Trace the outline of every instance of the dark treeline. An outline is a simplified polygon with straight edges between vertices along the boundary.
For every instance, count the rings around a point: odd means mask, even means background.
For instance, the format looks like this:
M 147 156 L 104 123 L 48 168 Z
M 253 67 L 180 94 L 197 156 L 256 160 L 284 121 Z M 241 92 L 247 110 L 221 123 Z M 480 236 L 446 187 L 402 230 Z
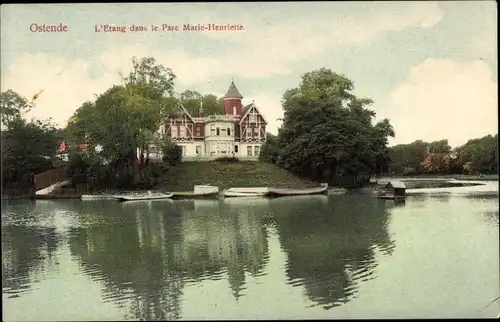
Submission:
M 357 98 L 352 92 L 354 88 L 353 83 L 344 76 L 323 68 L 303 75 L 299 86 L 286 92 L 282 100 L 284 112 L 283 124 L 276 137 L 269 135 L 260 157 L 264 162 L 270 162 L 303 176 L 317 180 L 345 186 L 358 186 L 369 180 L 370 176 L 385 173 L 389 170 L 390 159 L 387 139 L 395 135 L 393 128 L 387 119 L 373 125 L 374 112 L 366 107 L 373 103 L 369 98 Z
M 391 160 L 390 173 L 398 175 L 433 174 L 498 174 L 498 134 L 470 140 L 465 144 L 454 149 L 451 148 L 446 139 L 428 143 L 418 140 L 409 144 L 401 144 L 390 148 L 390 156 Z

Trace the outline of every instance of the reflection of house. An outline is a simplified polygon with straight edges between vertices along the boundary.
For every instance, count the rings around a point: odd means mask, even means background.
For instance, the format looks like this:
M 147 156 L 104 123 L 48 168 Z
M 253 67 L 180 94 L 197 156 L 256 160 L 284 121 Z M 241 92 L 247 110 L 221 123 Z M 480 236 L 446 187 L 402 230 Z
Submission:
M 223 211 L 220 215 L 207 217 L 205 213 L 192 213 L 188 216 L 183 217 L 183 228 L 182 257 L 179 261 L 184 261 L 189 268 L 197 265 L 204 268 L 208 267 L 222 269 L 227 268 L 228 279 L 233 295 L 237 298 L 241 296 L 240 292 L 244 285 L 247 272 L 255 275 L 259 273 L 266 261 L 267 247 L 267 238 L 265 229 L 260 221 L 261 217 L 249 210 L 244 209 L 238 213 L 230 211 L 226 208 L 219 208 Z
M 226 156 L 250 159 L 256 159 L 260 153 L 261 147 L 266 139 L 266 127 L 267 123 L 257 107 L 253 102 L 245 106 L 242 105 L 242 97 L 233 81 L 224 97 L 224 107 L 223 114 L 211 115 L 205 115 L 201 105 L 197 116 L 190 115 L 188 111 L 180 104 L 176 116 L 167 119 L 160 129 L 162 133 L 172 138 L 172 140 L 182 147 L 184 160 L 195 159 L 202 160 Z

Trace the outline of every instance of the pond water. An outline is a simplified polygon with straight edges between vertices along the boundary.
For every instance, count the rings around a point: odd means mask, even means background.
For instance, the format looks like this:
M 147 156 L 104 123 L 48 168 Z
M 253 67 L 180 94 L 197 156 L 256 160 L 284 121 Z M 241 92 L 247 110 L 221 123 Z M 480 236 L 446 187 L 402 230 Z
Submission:
M 497 317 L 500 310 L 500 301 L 490 302 L 499 296 L 499 213 L 498 182 L 485 182 L 485 185 L 471 187 L 409 190 L 406 202 L 402 204 L 374 199 L 371 195 L 354 194 L 330 196 L 288 197 L 273 199 L 129 202 L 62 200 L 14 201 L 2 203 L 2 288 L 4 320 L 30 321 L 53 320 L 270 319 L 335 318 Z

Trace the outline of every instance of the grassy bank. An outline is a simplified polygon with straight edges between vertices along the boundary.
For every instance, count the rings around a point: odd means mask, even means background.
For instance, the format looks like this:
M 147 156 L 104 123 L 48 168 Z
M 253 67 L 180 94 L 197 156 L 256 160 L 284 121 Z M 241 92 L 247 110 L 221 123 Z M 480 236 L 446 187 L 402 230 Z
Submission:
M 261 162 L 242 161 L 238 162 L 226 162 L 211 161 L 207 162 L 185 162 L 170 170 L 165 176 L 163 182 L 157 185 L 154 189 L 166 191 L 191 191 L 195 185 L 204 184 L 208 184 L 218 186 L 220 190 L 234 187 L 243 187 L 266 186 L 280 187 L 303 188 L 319 185 L 318 183 L 302 179 L 295 175 L 274 165 Z

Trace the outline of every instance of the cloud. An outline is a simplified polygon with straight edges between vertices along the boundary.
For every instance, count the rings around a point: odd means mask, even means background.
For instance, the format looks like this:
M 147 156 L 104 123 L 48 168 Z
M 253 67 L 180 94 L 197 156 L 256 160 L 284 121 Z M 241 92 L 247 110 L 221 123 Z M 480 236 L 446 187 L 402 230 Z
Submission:
M 230 52 L 224 57 L 225 69 L 230 70 L 235 75 L 248 78 L 259 77 L 267 77 L 291 73 L 293 63 L 310 58 L 340 46 L 348 45 L 352 46 L 368 44 L 387 33 L 393 31 L 400 31 L 406 28 L 413 27 L 428 28 L 433 26 L 441 20 L 442 13 L 437 2 L 406 2 L 397 3 L 376 2 L 361 4 L 361 12 L 365 14 L 336 16 L 333 5 L 329 11 L 327 4 L 323 9 L 323 13 L 312 15 L 308 18 L 293 16 L 283 21 L 282 17 L 265 16 L 253 22 L 243 20 L 246 30 L 242 32 L 226 33 L 204 33 L 206 37 L 227 41 L 234 44 L 235 50 Z
M 247 30 L 243 32 L 206 33 L 201 34 L 229 48 L 215 55 L 194 52 L 164 37 L 159 38 L 152 33 L 128 36 L 126 45 L 122 35 L 110 36 L 107 49 L 100 55 L 88 55 L 88 60 L 68 61 L 60 57 L 41 54 L 21 54 L 8 64 L 9 68 L 2 72 L 2 90 L 10 88 L 27 97 L 31 97 L 44 88 L 44 92 L 37 101 L 37 107 L 29 115 L 39 118 L 53 117 L 59 125 L 64 126 L 67 120 L 84 101 L 93 99 L 95 94 L 102 93 L 112 85 L 121 83 L 117 71 L 127 72 L 131 67 L 131 57 L 154 57 L 158 63 L 171 68 L 177 76 L 176 86 L 196 89 L 196 85 L 230 75 L 241 78 L 253 79 L 264 78 L 292 73 L 297 63 L 307 60 L 340 46 L 353 46 L 370 43 L 390 31 L 397 31 L 410 27 L 428 28 L 437 23 L 443 16 L 436 2 L 380 3 L 358 3 L 363 14 L 350 15 L 338 14 L 333 4 L 319 7 L 308 4 L 292 4 L 277 11 L 269 9 L 272 5 L 256 9 L 263 14 L 257 16 L 229 15 L 222 5 L 211 11 L 191 15 L 185 20 L 192 23 L 205 21 L 243 24 Z M 255 99 L 258 104 L 264 106 L 271 124 L 281 115 L 280 92 L 275 98 L 267 95 Z M 150 44 L 159 39 L 169 45 L 167 50 L 154 49 Z M 308 19 L 304 18 L 303 12 L 313 10 Z M 92 78 L 93 73 L 99 66 L 99 75 Z M 66 66 L 66 70 L 58 77 L 57 73 Z
M 417 139 L 428 141 L 447 139 L 452 146 L 462 145 L 470 139 L 480 137 L 498 132 L 498 102 L 497 93 L 498 85 L 492 78 L 492 72 L 489 66 L 483 61 L 460 62 L 452 60 L 440 59 L 428 59 L 419 65 L 411 69 L 405 82 L 394 89 L 388 100 L 388 108 L 385 112 L 385 116 L 389 117 L 396 132 L 396 137 L 391 144 L 409 143 Z
M 85 101 L 95 99 L 94 94 L 100 94 L 112 85 L 119 82 L 118 75 L 105 72 L 96 79 L 89 77 L 89 63 L 80 60 L 70 61 L 62 58 L 40 54 L 25 54 L 20 56 L 10 66 L 6 73 L 2 73 L 2 91 L 12 89 L 21 95 L 29 99 L 41 90 L 45 90 L 35 102 L 37 106 L 27 116 L 39 119 L 52 118 L 58 125 L 63 126 L 76 109 Z

